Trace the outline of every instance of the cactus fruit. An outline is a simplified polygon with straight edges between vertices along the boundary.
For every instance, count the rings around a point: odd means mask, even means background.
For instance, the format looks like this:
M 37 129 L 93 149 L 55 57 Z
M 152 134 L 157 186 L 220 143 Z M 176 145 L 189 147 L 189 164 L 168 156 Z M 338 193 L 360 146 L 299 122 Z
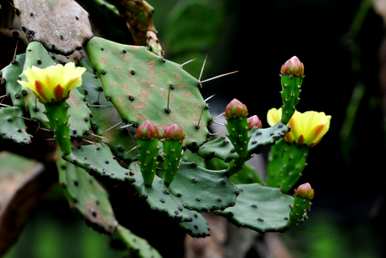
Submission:
M 297 182 L 301 176 L 304 169 L 306 165 L 306 161 L 309 149 L 307 146 L 302 145 L 304 146 L 288 143 L 284 140 L 280 140 L 274 145 L 272 147 L 269 154 L 267 168 L 267 185 L 280 188 L 284 193 L 288 193 Z
M 238 193 L 237 188 L 229 182 L 225 171 L 213 171 L 198 167 L 194 164 L 182 164 L 178 172 L 169 187 L 172 193 L 181 199 L 185 207 L 200 211 L 212 211 L 218 209 L 222 209 L 234 205 L 235 200 Z
M 161 127 L 170 124 L 175 123 L 182 127 L 186 135 L 184 145 L 195 144 L 200 144 L 205 141 L 208 131 L 206 126 L 210 118 L 206 105 L 198 89 L 199 81 L 183 70 L 180 65 L 164 59 L 150 52 L 144 47 L 123 45 L 94 36 L 88 43 L 86 49 L 91 63 L 96 70 L 101 80 L 105 95 L 110 99 L 124 121 L 128 123 L 140 124 L 149 119 Z
M 282 89 L 281 93 L 282 101 L 282 106 L 283 114 L 281 119 L 282 123 L 287 124 L 295 110 L 296 106 L 300 99 L 301 86 L 303 81 L 304 75 L 304 66 L 302 62 L 295 56 L 288 60 L 282 65 L 280 73 Z
M 185 137 L 183 129 L 176 124 L 172 124 L 164 128 L 163 139 L 164 137 L 163 143 L 162 141 L 163 147 L 163 151 L 164 157 L 161 175 L 164 181 L 167 186 L 171 183 L 178 170 L 180 165 L 180 161 L 183 153 L 182 147 L 182 143 Z
M 145 186 L 147 187 L 151 187 L 153 181 L 156 174 L 158 163 L 157 159 L 159 154 L 160 146 L 159 148 L 160 141 L 159 143 L 160 134 L 159 130 L 156 125 L 149 121 L 145 121 L 144 123 L 139 126 L 136 130 L 136 135 L 137 143 L 139 147 L 139 162 Z
M 225 112 L 225 116 L 227 120 L 227 124 L 228 136 L 232 143 L 235 148 L 236 152 L 239 156 L 240 159 L 245 159 L 248 154 L 247 149 L 249 137 L 248 136 L 248 126 L 247 119 L 248 111 L 246 106 L 242 103 L 236 99 L 233 99 L 226 107 Z
M 194 237 L 206 237 L 210 235 L 209 232 L 208 222 L 206 220 L 201 214 L 197 212 L 193 212 L 193 220 L 189 222 L 183 222 L 179 224 L 183 229 L 187 231 L 188 234 Z
M 20 108 L 16 107 L 4 107 L 0 109 L 0 121 L 2 121 L 0 125 L 0 138 L 12 140 L 18 143 L 28 144 L 31 140 L 31 136 L 26 131 L 26 126 L 23 119 L 23 114 Z
M 262 123 L 258 116 L 256 115 L 254 115 L 250 117 L 247 120 L 248 124 L 248 128 L 250 129 L 255 128 L 262 128 Z
M 293 206 L 292 204 L 291 209 L 290 220 L 292 224 L 298 224 L 302 222 L 306 219 L 308 218 L 308 212 L 310 211 L 313 198 L 314 198 L 314 191 L 309 183 L 306 183 L 301 185 L 295 190 Z
M 218 211 L 218 213 L 226 217 L 232 221 L 237 225 L 249 228 L 260 232 L 281 230 L 285 228 L 289 225 L 290 213 L 290 206 L 293 202 L 293 198 L 280 192 L 280 189 L 263 186 L 255 183 L 253 184 L 244 184 L 236 186 L 240 189 L 240 195 L 237 197 L 235 206 L 227 208 L 222 211 Z

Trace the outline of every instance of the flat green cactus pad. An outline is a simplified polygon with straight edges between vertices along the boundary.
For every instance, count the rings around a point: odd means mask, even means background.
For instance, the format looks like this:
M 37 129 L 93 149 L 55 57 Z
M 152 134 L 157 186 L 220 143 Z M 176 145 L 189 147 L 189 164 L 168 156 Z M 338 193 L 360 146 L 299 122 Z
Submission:
M 301 176 L 302 172 L 306 165 L 306 161 L 308 153 L 309 148 L 306 146 L 302 146 L 288 143 L 282 140 L 273 145 L 269 154 L 267 169 L 267 185 L 274 187 L 278 187 L 285 193 L 289 192 L 292 188 L 297 182 Z
M 83 169 L 63 160 L 59 160 L 58 163 L 59 177 L 60 183 L 64 186 L 65 193 L 69 200 L 72 206 L 77 208 L 80 213 L 90 222 L 108 233 L 121 240 L 125 245 L 131 255 L 130 257 L 147 258 L 162 258 L 154 248 L 149 245 L 147 241 L 135 235 L 129 230 L 118 224 L 109 201 L 107 192 L 99 183 L 96 179 L 91 176 Z
M 22 87 L 18 84 L 17 79 L 18 81 L 19 77 L 23 70 L 23 66 L 25 58 L 25 54 L 21 54 L 16 56 L 15 61 L 2 69 L 2 77 L 5 79 L 6 83 L 5 82 L 6 92 L 9 97 L 10 97 L 12 102 L 14 106 L 23 106 Z
M 162 179 L 157 176 L 155 176 L 153 183 L 151 187 L 145 187 L 143 179 L 141 173 L 139 165 L 137 162 L 132 162 L 130 165 L 130 175 L 135 178 L 134 182 L 134 186 L 139 194 L 141 196 L 146 199 L 146 201 L 151 208 L 164 213 L 170 217 L 175 219 L 181 222 L 188 222 L 193 220 L 193 212 L 185 208 L 182 202 L 181 198 L 174 196 L 170 191 L 165 185 Z
M 219 213 L 225 216 L 237 225 L 250 228 L 260 232 L 281 230 L 289 225 L 290 211 L 291 211 L 290 207 L 293 203 L 293 197 L 281 193 L 279 189 L 267 187 L 256 183 L 254 184 L 248 184 L 238 185 L 240 190 L 240 194 L 236 200 L 236 205 L 228 208 L 223 211 L 219 211 Z
M 221 209 L 234 205 L 238 191 L 236 187 L 229 182 L 225 171 L 214 171 L 205 169 L 191 163 L 192 164 L 182 164 L 169 187 L 175 196 L 179 196 L 183 202 L 185 207 L 196 210 L 205 210 L 205 211 Z
M 18 143 L 28 144 L 31 140 L 31 136 L 26 131 L 26 126 L 23 119 L 23 114 L 20 108 L 16 107 L 4 107 L 0 109 L 0 138 L 12 140 Z
M 162 257 L 158 252 L 158 251 L 151 246 L 149 244 L 145 239 L 139 237 L 134 234 L 129 230 L 119 225 L 115 234 L 115 237 L 121 240 L 126 246 L 129 251 L 130 257 L 137 258 L 162 258 Z
M 77 165 L 82 167 L 88 171 L 96 173 L 102 176 L 109 177 L 116 180 L 127 181 L 132 181 L 129 175 L 129 170 L 121 166 L 115 159 L 109 147 L 106 144 L 98 143 L 97 144 L 83 145 L 78 148 L 73 150 L 72 154 L 68 158 L 69 161 Z
M 105 231 L 110 233 L 114 232 L 118 224 L 116 220 L 106 191 L 95 178 L 91 176 L 83 169 L 63 160 L 59 160 L 57 163 L 59 174 L 59 181 L 64 187 L 65 193 L 72 206 L 75 206 L 82 215 L 90 222 L 101 228 Z
M 230 181 L 234 184 L 246 184 L 257 183 L 261 183 L 261 180 L 257 172 L 251 165 L 245 164 L 244 165 L 241 170 L 230 177 Z
M 194 237 L 205 237 L 210 235 L 209 230 L 208 224 L 206 220 L 201 214 L 197 212 L 193 212 L 193 220 L 189 222 L 186 222 L 180 223 L 180 226 L 187 231 L 188 234 Z
M 215 157 L 225 160 L 229 160 L 238 157 L 238 156 L 230 140 L 226 137 L 219 137 L 211 140 L 200 146 L 198 153 L 202 156 L 206 158 L 210 158 Z
M 258 128 L 260 129 L 255 128 L 251 130 L 251 135 L 250 140 L 248 144 L 248 149 L 249 153 L 256 153 L 260 152 L 262 147 L 269 145 L 274 144 L 276 140 L 277 140 L 284 136 L 284 134 L 290 129 L 282 123 L 278 123 L 278 124 L 272 127 L 266 128 Z
M 94 132 L 103 137 L 104 141 L 108 144 L 111 150 L 120 158 L 127 160 L 132 160 L 134 157 L 136 152 L 134 151 L 135 141 L 133 135 L 128 132 L 132 128 L 119 129 L 123 124 L 121 118 L 111 102 L 107 101 L 103 92 L 100 80 L 92 73 L 92 69 L 87 59 L 82 59 L 80 64 L 88 70 L 83 74 L 82 81 L 82 86 L 80 90 L 84 95 L 92 114 L 90 119 L 93 125 Z
M 205 141 L 208 132 L 206 126 L 210 116 L 205 103 L 199 91 L 199 81 L 183 70 L 181 66 L 173 62 L 164 59 L 152 53 L 143 47 L 123 45 L 94 36 L 88 43 L 86 48 L 90 61 L 100 77 L 105 95 L 110 99 L 123 119 L 128 122 L 141 123 L 145 120 L 149 120 L 161 126 L 173 123 L 180 125 L 184 129 L 186 136 L 185 143 L 189 144 L 194 142 L 199 144 Z

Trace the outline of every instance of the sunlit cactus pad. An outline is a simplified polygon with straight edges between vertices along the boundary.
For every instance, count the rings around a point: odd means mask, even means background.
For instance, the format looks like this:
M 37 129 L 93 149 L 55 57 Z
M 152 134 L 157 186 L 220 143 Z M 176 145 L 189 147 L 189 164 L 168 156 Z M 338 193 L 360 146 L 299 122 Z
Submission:
M 199 81 L 183 70 L 180 65 L 153 54 L 144 47 L 119 44 L 102 38 L 94 37 L 88 43 L 86 49 L 91 63 L 96 70 L 101 79 L 104 92 L 106 97 L 111 100 L 123 119 L 128 122 L 141 123 L 145 120 L 149 120 L 161 126 L 173 123 L 180 125 L 184 129 L 186 137 L 185 143 L 201 143 L 207 138 L 207 124 L 210 119 L 208 110 L 199 90 Z
M 279 189 L 264 186 L 255 183 L 253 184 L 248 184 L 238 185 L 240 190 L 240 194 L 236 200 L 236 205 L 219 212 L 219 213 L 224 215 L 237 225 L 250 228 L 261 232 L 281 230 L 289 225 L 290 213 L 291 209 L 290 207 L 293 203 L 293 197 L 281 193 Z

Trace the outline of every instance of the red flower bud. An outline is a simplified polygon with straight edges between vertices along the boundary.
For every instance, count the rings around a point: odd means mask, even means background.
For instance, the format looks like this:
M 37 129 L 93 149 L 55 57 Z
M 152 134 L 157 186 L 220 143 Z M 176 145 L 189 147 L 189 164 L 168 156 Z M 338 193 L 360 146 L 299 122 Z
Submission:
M 297 187 L 297 189 L 295 191 L 295 196 L 297 196 L 305 199 L 312 200 L 314 197 L 314 190 L 309 183 L 305 183 Z
M 234 99 L 226 106 L 225 111 L 225 116 L 228 120 L 230 118 L 247 117 L 248 113 L 248 110 L 245 104 L 241 103 L 239 100 L 235 99 Z
M 164 128 L 163 137 L 166 139 L 178 140 L 183 141 L 183 140 L 185 137 L 184 131 L 183 130 L 179 125 L 175 124 L 170 124 Z
M 255 128 L 260 128 L 262 127 L 262 123 L 258 116 L 256 115 L 254 115 L 252 116 L 247 119 L 248 125 L 248 126 L 250 129 Z
M 136 130 L 136 136 L 135 134 L 136 139 L 153 139 L 161 137 L 157 126 L 153 123 L 147 120 L 144 123 L 139 126 Z
M 281 70 L 280 71 L 281 75 L 290 75 L 299 77 L 303 77 L 304 75 L 304 66 L 302 62 L 295 56 L 294 56 L 288 60 L 281 66 Z

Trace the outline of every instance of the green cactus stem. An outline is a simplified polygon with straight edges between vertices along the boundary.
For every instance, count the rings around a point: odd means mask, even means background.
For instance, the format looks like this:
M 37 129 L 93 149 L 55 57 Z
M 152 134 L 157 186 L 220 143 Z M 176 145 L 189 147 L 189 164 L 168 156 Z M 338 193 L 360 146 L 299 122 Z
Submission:
M 236 99 L 233 99 L 227 106 L 225 110 L 225 115 L 227 119 L 227 124 L 228 136 L 232 143 L 238 155 L 240 160 L 245 159 L 248 155 L 248 150 L 247 150 L 249 138 L 248 133 L 248 124 L 247 119 L 248 111 L 246 106 L 242 103 Z
M 139 147 L 139 158 L 141 170 L 143 177 L 145 186 L 151 187 L 153 181 L 156 174 L 157 166 L 158 166 L 158 162 L 157 158 L 159 154 L 159 140 L 160 134 L 158 129 L 153 123 L 149 121 L 145 121 L 143 124 L 138 127 L 136 131 L 136 135 L 137 143 Z
M 70 154 L 72 150 L 71 136 L 70 132 L 69 121 L 69 115 L 68 113 L 69 105 L 64 101 L 57 103 L 50 103 L 45 105 L 46 109 L 46 114 L 49 120 L 50 127 L 54 131 L 54 135 L 57 142 L 64 156 L 66 156 Z
M 295 56 L 294 56 L 285 63 L 281 68 L 281 81 L 282 89 L 281 93 L 282 101 L 282 117 L 281 121 L 285 124 L 287 124 L 295 110 L 296 106 L 300 99 L 301 86 L 303 81 L 304 75 L 304 66 L 302 62 Z
M 309 149 L 307 146 L 288 143 L 283 140 L 279 140 L 271 149 L 268 157 L 267 174 L 268 174 L 266 183 L 270 186 L 279 188 L 285 193 L 289 192 L 292 188 L 297 182 L 301 176 L 304 169 L 307 164 L 306 161 L 308 154 Z
M 161 174 L 163 178 L 166 185 L 170 185 L 173 179 L 177 172 L 180 165 L 180 161 L 183 153 L 182 146 L 182 142 L 185 136 L 182 128 L 175 124 L 167 126 L 164 130 L 163 152 L 164 154 L 163 169 Z
M 291 207 L 290 220 L 291 224 L 299 224 L 304 221 L 308 218 L 308 212 L 310 211 L 312 203 L 312 199 L 314 198 L 314 191 L 309 183 L 305 183 L 305 184 L 300 185 L 295 191 L 294 201 L 292 206 Z

